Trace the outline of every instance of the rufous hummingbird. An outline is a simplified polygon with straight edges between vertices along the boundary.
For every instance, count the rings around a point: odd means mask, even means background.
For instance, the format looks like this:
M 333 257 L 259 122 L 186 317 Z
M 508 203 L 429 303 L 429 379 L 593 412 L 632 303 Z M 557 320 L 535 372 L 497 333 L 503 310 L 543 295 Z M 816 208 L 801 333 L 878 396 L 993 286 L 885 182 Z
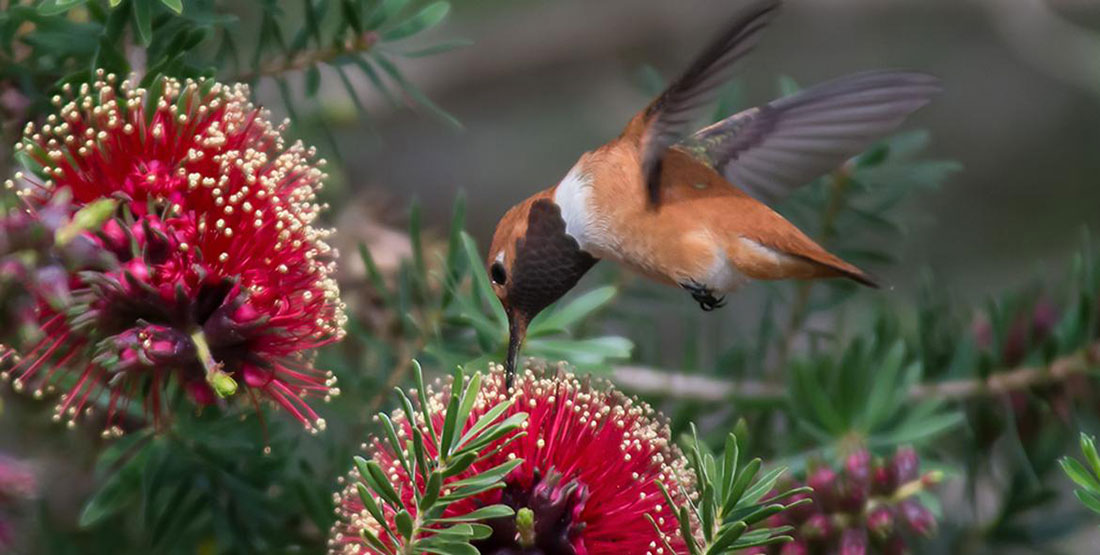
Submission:
M 844 277 L 869 286 L 877 286 L 866 272 L 827 251 L 763 202 L 780 196 L 833 169 L 899 126 L 906 116 L 927 103 L 940 89 L 938 80 L 930 75 L 897 71 L 864 72 L 835 79 L 736 114 L 689 135 L 689 126 L 699 109 L 711 102 L 735 65 L 754 45 L 779 8 L 779 0 L 757 1 L 725 28 L 676 81 L 629 121 L 621 135 L 597 149 L 584 153 L 562 180 L 511 208 L 498 223 L 487 259 L 487 270 L 510 323 L 506 370 L 509 382 L 514 374 L 517 356 L 531 318 L 565 294 L 600 259 L 614 260 L 646 277 L 687 290 L 703 309 L 709 311 L 724 304 L 720 293 L 730 292 L 749 279 L 766 280 Z

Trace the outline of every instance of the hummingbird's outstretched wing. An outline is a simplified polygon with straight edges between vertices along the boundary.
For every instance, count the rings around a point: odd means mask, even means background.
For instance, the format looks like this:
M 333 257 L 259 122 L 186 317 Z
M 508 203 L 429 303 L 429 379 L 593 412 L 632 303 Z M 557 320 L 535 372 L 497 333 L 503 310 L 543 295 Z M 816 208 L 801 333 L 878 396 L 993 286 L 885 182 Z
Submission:
M 735 62 L 751 51 L 758 41 L 761 32 L 771 20 L 779 8 L 780 0 L 760 0 L 747 9 L 710 43 L 696 58 L 692 65 L 643 111 L 631 123 L 627 130 L 639 133 L 642 169 L 650 202 L 655 206 L 659 200 L 660 190 L 661 161 L 667 148 L 681 141 L 690 131 L 688 127 L 700 109 L 713 101 L 721 85 L 730 78 L 731 69 Z
M 909 114 L 928 103 L 933 95 L 941 90 L 938 79 L 926 74 L 896 71 L 875 71 L 846 76 L 811 87 L 789 96 L 738 113 L 701 130 L 682 142 L 681 146 L 693 154 L 706 160 L 728 180 L 759 200 L 772 201 L 832 170 L 898 127 Z

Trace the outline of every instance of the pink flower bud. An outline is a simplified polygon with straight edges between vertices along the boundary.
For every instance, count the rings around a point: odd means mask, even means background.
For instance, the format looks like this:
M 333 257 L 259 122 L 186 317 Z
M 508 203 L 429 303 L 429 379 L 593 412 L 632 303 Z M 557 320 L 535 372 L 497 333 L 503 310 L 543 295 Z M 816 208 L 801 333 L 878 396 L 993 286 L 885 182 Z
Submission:
M 898 509 L 901 515 L 902 519 L 911 530 L 916 533 L 927 537 L 934 535 L 937 524 L 933 514 L 917 500 L 911 498 L 901 501 L 898 505 Z
M 895 534 L 885 539 L 882 543 L 880 547 L 882 555 L 907 555 L 911 552 L 904 538 L 900 535 L 895 533 Z
M 893 532 L 894 524 L 894 517 L 893 512 L 888 506 L 880 505 L 874 509 L 868 514 L 866 524 L 869 531 L 877 538 L 881 539 L 887 537 Z
M 840 555 L 865 555 L 868 550 L 868 540 L 867 531 L 863 528 L 848 528 L 843 531 L 841 538 L 839 551 Z
M 860 449 L 847 457 L 845 461 L 845 469 L 847 477 L 854 482 L 861 485 L 866 485 L 870 483 L 871 475 L 871 454 L 865 449 Z
M 919 459 L 915 450 L 911 447 L 903 447 L 898 449 L 894 456 L 890 462 L 890 467 L 896 479 L 897 486 L 917 479 L 919 475 Z
M 832 524 L 828 516 L 822 513 L 817 513 L 808 517 L 799 530 L 800 536 L 812 540 L 824 539 L 830 537 L 834 532 Z

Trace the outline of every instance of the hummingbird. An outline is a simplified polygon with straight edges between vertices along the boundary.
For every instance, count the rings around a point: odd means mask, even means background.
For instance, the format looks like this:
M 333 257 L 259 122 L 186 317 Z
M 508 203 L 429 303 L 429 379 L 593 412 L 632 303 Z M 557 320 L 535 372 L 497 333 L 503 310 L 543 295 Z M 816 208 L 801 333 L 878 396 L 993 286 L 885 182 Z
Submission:
M 600 260 L 612 260 L 650 279 L 686 290 L 705 312 L 723 306 L 725 296 L 750 280 L 845 278 L 870 287 L 878 287 L 871 275 L 826 250 L 766 204 L 832 170 L 897 128 L 909 114 L 928 103 L 941 88 L 937 78 L 922 73 L 888 70 L 862 72 L 831 80 L 746 110 L 691 133 L 691 125 L 700 110 L 714 100 L 721 85 L 729 79 L 736 63 L 752 50 L 780 7 L 780 0 L 757 1 L 731 20 L 675 81 L 630 120 L 618 138 L 582 155 L 559 182 L 508 209 L 497 225 L 486 260 L 488 276 L 509 320 L 509 341 L 505 369 L 510 384 L 530 320 L 576 285 L 579 279 Z

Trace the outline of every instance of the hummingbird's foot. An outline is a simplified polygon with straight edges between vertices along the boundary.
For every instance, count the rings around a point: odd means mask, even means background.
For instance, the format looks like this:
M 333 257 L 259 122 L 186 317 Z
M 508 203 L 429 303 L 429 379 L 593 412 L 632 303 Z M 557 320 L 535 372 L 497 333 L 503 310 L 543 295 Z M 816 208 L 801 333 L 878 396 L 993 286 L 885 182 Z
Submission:
M 679 285 L 690 292 L 695 301 L 697 301 L 703 310 L 708 312 L 725 305 L 725 296 L 716 297 L 711 289 L 693 280 Z

